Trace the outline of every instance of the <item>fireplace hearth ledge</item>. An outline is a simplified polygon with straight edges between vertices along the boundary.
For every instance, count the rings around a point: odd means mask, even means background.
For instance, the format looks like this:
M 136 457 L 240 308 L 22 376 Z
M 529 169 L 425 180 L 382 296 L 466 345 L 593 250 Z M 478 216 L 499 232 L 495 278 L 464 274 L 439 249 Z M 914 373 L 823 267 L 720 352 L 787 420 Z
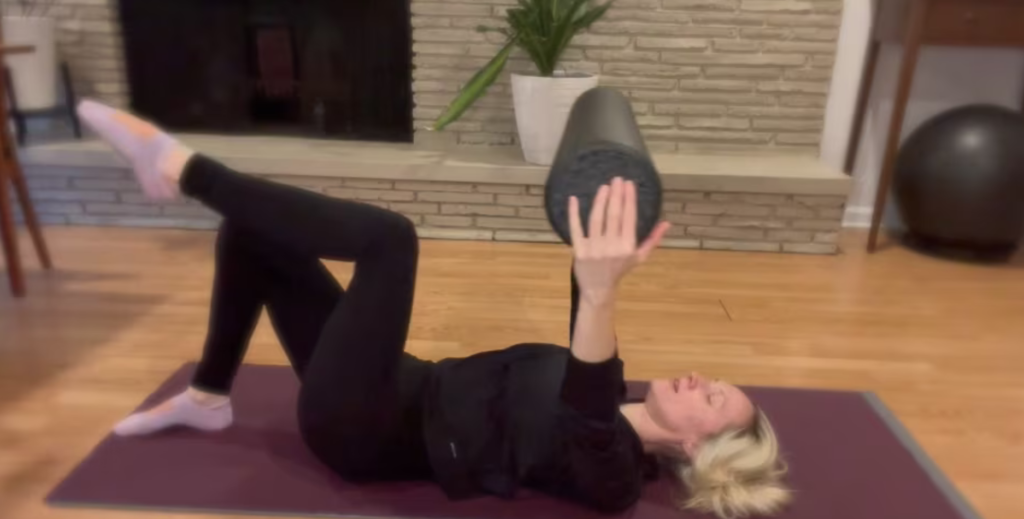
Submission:
M 525 163 L 515 147 L 455 148 L 444 151 L 413 144 L 394 144 L 273 137 L 236 137 L 186 134 L 182 139 L 195 149 L 240 170 L 335 197 L 361 201 L 402 213 L 416 225 L 419 237 L 429 239 L 558 243 L 545 216 L 542 195 L 548 169 Z M 664 247 L 811 254 L 837 254 L 838 238 L 850 179 L 809 156 L 720 153 L 716 154 L 655 154 L 666 190 L 662 216 L 673 223 Z M 81 141 L 33 146 L 20 151 L 40 220 L 49 225 L 72 225 L 215 229 L 221 217 L 196 202 L 185 199 L 156 203 L 143 197 L 124 162 L 101 141 Z
M 405 180 L 491 184 L 544 185 L 548 168 L 527 164 L 516 147 L 457 148 L 441 151 L 411 144 L 398 144 L 274 137 L 198 135 L 182 135 L 182 140 L 195 149 L 239 170 L 253 174 L 268 175 L 362 179 Z M 737 193 L 846 196 L 851 188 L 850 178 L 809 156 L 714 152 L 701 153 L 654 154 L 653 158 L 662 175 L 665 188 L 671 190 Z M 116 168 L 125 166 L 125 162 L 102 142 L 88 140 L 36 145 L 20 150 L 24 166 L 54 166 L 84 168 Z

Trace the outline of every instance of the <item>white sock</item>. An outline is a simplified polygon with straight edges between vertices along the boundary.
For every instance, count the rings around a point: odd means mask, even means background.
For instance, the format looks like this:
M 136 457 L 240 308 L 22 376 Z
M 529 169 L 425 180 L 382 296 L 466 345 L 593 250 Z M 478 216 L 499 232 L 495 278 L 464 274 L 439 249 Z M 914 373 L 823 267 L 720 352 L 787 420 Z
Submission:
M 151 434 L 175 426 L 182 426 L 207 431 L 220 431 L 230 426 L 233 420 L 233 411 L 229 400 L 225 396 L 222 402 L 211 405 L 198 402 L 189 390 L 169 399 L 155 408 L 128 416 L 114 427 L 115 434 L 122 436 L 135 436 Z
M 154 125 L 131 114 L 91 100 L 84 100 L 76 107 L 80 118 L 119 153 L 130 162 L 144 193 L 152 199 L 163 200 L 174 198 L 178 193 L 177 179 L 181 176 L 181 171 L 171 171 L 184 166 L 184 161 L 173 160 L 175 155 L 191 156 L 192 152 Z

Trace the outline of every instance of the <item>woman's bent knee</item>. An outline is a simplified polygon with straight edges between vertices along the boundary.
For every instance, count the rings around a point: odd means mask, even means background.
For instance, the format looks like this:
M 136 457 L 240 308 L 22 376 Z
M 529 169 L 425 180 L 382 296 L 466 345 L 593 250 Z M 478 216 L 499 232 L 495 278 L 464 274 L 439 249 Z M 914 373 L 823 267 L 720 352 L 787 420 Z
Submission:
M 372 435 L 354 435 L 349 431 L 328 428 L 324 430 L 303 430 L 303 437 L 310 450 L 326 465 L 346 481 L 353 483 L 367 483 L 388 479 L 388 446 Z
M 392 212 L 380 227 L 374 245 L 379 252 L 393 257 L 397 255 L 415 257 L 418 253 L 418 236 L 415 225 L 410 219 L 403 215 Z
M 415 225 L 409 218 L 403 215 L 396 213 L 392 226 L 393 237 L 396 241 L 400 241 L 404 243 L 416 243 L 418 240 L 418 236 Z

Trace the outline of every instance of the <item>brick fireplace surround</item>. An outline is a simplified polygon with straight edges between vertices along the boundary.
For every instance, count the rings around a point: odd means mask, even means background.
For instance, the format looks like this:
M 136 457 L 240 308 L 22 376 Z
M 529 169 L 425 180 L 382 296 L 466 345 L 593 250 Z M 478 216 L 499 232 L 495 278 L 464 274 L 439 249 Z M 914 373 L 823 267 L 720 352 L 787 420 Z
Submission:
M 644 136 L 666 179 L 666 218 L 676 223 L 670 246 L 680 247 L 834 254 L 849 180 L 816 162 L 841 15 L 841 0 L 617 0 L 605 18 L 575 40 L 563 59 L 566 70 L 599 73 L 602 84 L 622 90 L 632 101 Z M 412 0 L 415 144 L 405 145 L 368 144 L 259 137 L 193 137 L 195 147 L 240 168 L 329 194 L 363 200 L 403 212 L 420 225 L 423 237 L 490 240 L 553 241 L 539 204 L 545 170 L 524 164 L 518 153 L 507 73 L 480 103 L 444 133 L 425 130 L 465 80 L 499 48 L 495 35 L 475 32 L 478 25 L 501 26 L 502 13 L 516 0 Z M 87 142 L 49 144 L 27 148 L 23 156 L 41 215 L 51 224 L 160 226 L 211 228 L 216 217 L 189 203 L 156 205 L 143 201 L 120 162 L 96 144 Z M 61 55 L 70 63 L 78 92 L 119 105 L 129 104 L 115 0 L 58 0 L 50 15 L 59 18 Z M 530 63 L 519 54 L 508 67 L 513 71 L 529 71 Z

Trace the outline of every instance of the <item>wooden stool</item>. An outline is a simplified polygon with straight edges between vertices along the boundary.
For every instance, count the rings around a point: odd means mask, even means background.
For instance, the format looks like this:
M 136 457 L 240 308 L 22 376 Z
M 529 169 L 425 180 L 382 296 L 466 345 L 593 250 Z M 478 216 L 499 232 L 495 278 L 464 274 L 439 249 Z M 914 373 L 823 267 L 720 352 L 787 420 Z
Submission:
M 18 160 L 16 147 L 10 131 L 7 103 L 1 101 L 7 99 L 5 81 L 0 81 L 0 238 L 4 251 L 6 264 L 12 292 L 16 298 L 25 296 L 25 282 L 20 258 L 12 204 L 9 188 L 13 186 L 14 191 L 17 195 L 25 223 L 28 228 L 41 264 L 46 269 L 52 269 L 52 264 L 30 196 L 26 181 Z M 33 52 L 33 46 L 12 46 L 0 45 L 0 57 L 10 54 Z

